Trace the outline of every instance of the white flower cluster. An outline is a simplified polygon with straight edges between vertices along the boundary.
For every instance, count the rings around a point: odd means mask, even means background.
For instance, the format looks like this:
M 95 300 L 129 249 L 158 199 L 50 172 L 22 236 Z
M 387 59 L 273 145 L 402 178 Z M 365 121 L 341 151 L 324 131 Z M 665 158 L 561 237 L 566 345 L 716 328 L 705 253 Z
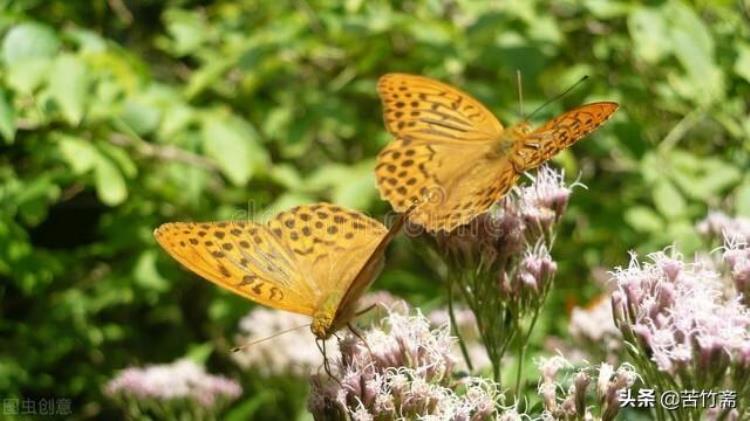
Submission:
M 220 402 L 230 401 L 240 396 L 242 389 L 238 383 L 228 378 L 207 374 L 203 368 L 189 360 L 179 360 L 171 364 L 154 365 L 143 368 L 130 367 L 122 371 L 106 385 L 105 392 L 109 397 L 128 399 L 166 401 L 185 400 L 194 402 L 203 407 L 211 407 Z
M 457 383 L 451 378 L 455 360 L 451 353 L 454 342 L 446 326 L 432 330 L 428 320 L 419 313 L 413 316 L 392 310 L 383 321 L 382 326 L 364 332 L 365 345 L 360 339 L 350 335 L 343 340 L 341 346 L 341 359 L 333 363 L 333 373 L 339 379 L 332 379 L 325 375 L 312 376 L 312 391 L 308 406 L 315 418 L 330 419 L 349 417 L 355 420 L 391 419 L 440 419 L 471 420 L 494 419 L 498 414 L 498 395 L 495 384 L 483 379 L 468 377 Z
M 720 275 L 711 265 L 701 262 L 684 262 L 679 254 L 659 252 L 649 256 L 651 262 L 640 264 L 634 256 L 628 268 L 619 268 L 613 273 L 619 288 L 613 295 L 614 317 L 626 338 L 634 337 L 656 364 L 659 370 L 673 374 L 693 372 L 692 367 L 700 367 L 709 373 L 726 368 L 726 361 L 730 359 L 750 365 L 750 309 L 743 305 L 739 296 L 726 296 L 725 287 Z

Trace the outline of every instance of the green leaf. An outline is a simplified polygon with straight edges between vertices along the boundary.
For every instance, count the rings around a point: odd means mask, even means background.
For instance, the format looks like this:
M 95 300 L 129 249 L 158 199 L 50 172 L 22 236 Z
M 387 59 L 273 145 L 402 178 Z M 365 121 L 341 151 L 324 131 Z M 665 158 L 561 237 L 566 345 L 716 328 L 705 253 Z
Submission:
M 156 267 L 156 263 L 158 254 L 156 250 L 148 250 L 140 255 L 136 263 L 133 273 L 134 280 L 139 285 L 145 288 L 159 293 L 167 291 L 170 287 L 170 283 L 160 275 Z
M 736 168 L 718 159 L 706 160 L 705 175 L 699 179 L 696 188 L 699 191 L 704 192 L 703 197 L 707 198 L 712 196 L 717 197 L 722 195 L 729 188 L 741 179 L 742 173 Z
M 217 82 L 220 77 L 235 64 L 235 60 L 222 59 L 212 61 L 208 64 L 192 74 L 185 92 L 186 98 L 191 99 L 199 94 L 211 85 Z
M 102 152 L 103 152 L 117 164 L 127 178 L 132 178 L 137 175 L 138 169 L 135 163 L 127 152 L 120 147 L 108 143 L 102 142 L 97 145 Z
M 711 158 L 699 157 L 681 150 L 673 150 L 669 155 L 670 163 L 662 165 L 672 169 L 669 173 L 670 179 L 677 184 L 681 191 L 687 196 L 695 199 L 706 200 L 717 197 L 740 180 L 742 174 L 737 168 L 718 158 Z
M 723 74 L 715 62 L 715 47 L 713 38 L 707 26 L 692 9 L 682 2 L 674 0 L 668 3 L 665 11 L 670 24 L 670 36 L 674 53 L 677 58 L 685 69 L 689 78 L 694 86 L 701 86 L 703 89 L 692 89 L 685 91 L 692 93 L 697 102 L 706 103 L 715 102 L 724 96 L 724 87 Z
M 632 11 L 628 17 L 628 28 L 635 48 L 634 53 L 641 59 L 649 63 L 654 63 L 658 61 L 670 51 L 671 47 L 669 35 L 662 11 L 648 7 L 640 7 Z
M 123 122 L 133 131 L 140 136 L 147 135 L 157 128 L 161 119 L 161 111 L 156 107 L 140 99 L 129 99 L 126 103 L 121 116 Z
M 51 59 L 44 57 L 38 57 L 19 61 L 8 64 L 7 82 L 10 87 L 22 94 L 30 94 L 44 82 L 49 74 L 49 70 L 52 63 Z
M 298 171 L 295 167 L 287 164 L 276 164 L 270 170 L 269 175 L 273 181 L 283 186 L 289 190 L 300 190 L 305 184 Z
M 82 29 L 71 29 L 66 31 L 66 36 L 73 40 L 79 46 L 79 50 L 84 53 L 105 53 L 107 46 L 106 40 L 94 31 Z
M 422 21 L 418 22 L 414 21 L 414 24 L 407 25 L 412 35 L 416 40 L 426 44 L 446 44 L 450 42 L 452 38 L 452 34 L 451 33 L 452 27 L 440 21 Z
M 89 141 L 67 135 L 61 135 L 58 139 L 58 145 L 62 154 L 63 158 L 68 164 L 76 175 L 82 175 L 95 167 L 98 160 L 100 159 L 99 152 Z
M 746 180 L 744 184 L 739 187 L 736 193 L 735 202 L 735 208 L 737 216 L 750 217 L 750 180 Z
M 191 360 L 199 365 L 205 365 L 207 361 L 214 349 L 214 345 L 210 342 L 206 342 L 199 344 L 192 344 L 187 351 L 185 357 Z
M 738 56 L 734 66 L 734 71 L 748 82 L 750 82 L 750 44 L 739 44 L 737 47 L 737 54 Z
M 53 56 L 58 50 L 60 45 L 60 41 L 55 33 L 50 27 L 36 23 L 23 23 L 12 28 L 5 37 L 2 44 L 2 57 L 6 64 L 10 64 L 21 61 L 33 58 L 45 57 L 48 58 Z
M 204 23 L 202 17 L 203 14 L 197 11 L 191 12 L 178 9 L 172 9 L 164 12 L 164 19 L 166 22 L 167 30 L 173 41 L 170 49 L 176 56 L 182 56 L 194 52 L 203 42 L 209 30 Z
M 213 158 L 230 181 L 236 185 L 243 185 L 247 183 L 256 171 L 266 164 L 267 157 L 266 152 L 257 144 L 257 134 L 251 126 L 238 118 L 217 113 L 209 113 L 202 119 L 202 127 L 203 145 L 207 156 Z
M 699 238 L 695 234 L 695 230 L 694 225 L 685 220 L 675 220 L 670 222 L 666 232 L 667 237 L 669 242 L 672 242 L 677 248 L 683 252 L 688 253 L 695 251 L 700 247 L 701 243 Z
M 7 144 L 12 144 L 16 133 L 15 117 L 15 112 L 13 107 L 8 98 L 6 91 L 0 88 L 0 133 Z
M 687 207 L 685 200 L 679 191 L 669 180 L 661 179 L 656 185 L 652 192 L 652 197 L 655 205 L 659 212 L 668 219 L 684 215 Z
M 307 178 L 306 185 L 310 190 L 319 191 L 331 191 L 330 200 L 347 207 L 364 209 L 369 207 L 376 195 L 374 174 L 372 169 L 375 165 L 374 161 L 367 159 L 353 166 L 339 165 L 329 165 L 322 167 Z
M 640 232 L 651 233 L 659 232 L 665 225 L 663 220 L 659 216 L 659 215 L 649 208 L 641 206 L 635 206 L 625 211 L 624 218 L 627 223 L 636 230 Z
M 65 54 L 58 57 L 53 63 L 49 80 L 49 89 L 51 97 L 59 104 L 62 113 L 66 120 L 73 125 L 78 125 L 83 117 L 89 83 L 89 75 L 85 64 L 77 57 L 69 54 Z
M 240 404 L 233 405 L 232 409 L 225 414 L 222 418 L 226 421 L 241 421 L 255 418 L 254 416 L 263 406 L 273 402 L 276 398 L 275 394 L 268 390 L 261 390 L 261 391 L 244 400 Z
M 583 3 L 587 9 L 591 12 L 593 16 L 603 19 L 612 19 L 626 14 L 632 7 L 630 4 L 624 2 L 608 0 L 585 0 Z
M 548 43 L 554 45 L 558 45 L 563 41 L 563 36 L 556 19 L 551 16 L 538 16 L 534 21 L 534 25 L 531 26 L 529 36 L 534 42 L 543 43 Z
M 175 136 L 180 131 L 186 128 L 190 124 L 194 122 L 195 112 L 191 107 L 181 104 L 175 104 L 174 106 L 168 107 L 164 110 L 160 126 L 158 129 L 158 133 L 161 138 L 167 138 Z
M 59 187 L 53 182 L 50 176 L 41 175 L 24 184 L 23 189 L 15 198 L 15 203 L 18 207 L 19 211 L 25 222 L 31 225 L 36 225 L 42 222 L 46 218 L 49 205 L 59 198 L 61 192 Z
M 99 154 L 95 164 L 95 183 L 99 199 L 105 204 L 111 206 L 115 206 L 122 203 L 127 197 L 127 188 L 125 180 L 122 174 L 113 161 L 101 154 Z

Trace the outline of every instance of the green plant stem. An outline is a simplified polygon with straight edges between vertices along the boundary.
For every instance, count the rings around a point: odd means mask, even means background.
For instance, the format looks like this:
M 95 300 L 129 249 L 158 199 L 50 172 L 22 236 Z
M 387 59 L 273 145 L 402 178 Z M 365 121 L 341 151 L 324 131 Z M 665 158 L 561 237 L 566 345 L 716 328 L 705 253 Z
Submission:
M 472 373 L 474 369 L 469 355 L 468 350 L 458 327 L 456 321 L 453 303 L 453 276 L 451 276 L 448 285 L 448 307 L 450 320 L 453 333 L 457 337 L 459 345 L 468 369 Z
M 519 342 L 518 364 L 517 368 L 516 379 L 515 385 L 516 395 L 520 397 L 521 395 L 521 379 L 525 356 L 526 351 L 528 347 L 529 340 L 539 316 L 540 311 L 539 307 L 534 313 L 531 322 L 527 331 L 523 338 Z M 520 325 L 519 330 L 520 332 Z

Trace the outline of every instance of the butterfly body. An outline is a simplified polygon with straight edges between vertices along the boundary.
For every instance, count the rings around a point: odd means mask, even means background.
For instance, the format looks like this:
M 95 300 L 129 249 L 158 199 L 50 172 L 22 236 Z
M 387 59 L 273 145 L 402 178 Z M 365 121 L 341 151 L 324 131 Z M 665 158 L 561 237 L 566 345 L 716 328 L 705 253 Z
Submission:
M 595 129 L 610 117 L 619 106 L 612 102 L 591 103 L 566 112 L 535 129 L 525 121 L 506 129 L 480 102 L 460 90 L 435 80 L 419 76 L 394 73 L 383 76 L 378 83 L 378 91 L 384 107 L 384 119 L 387 130 L 396 138 L 378 156 L 376 175 L 381 196 L 399 211 L 415 206 L 409 219 L 431 231 L 449 231 L 472 220 L 502 198 L 512 187 L 523 172 L 538 166 Z
M 319 339 L 329 339 L 330 335 L 341 327 L 334 323 L 338 307 L 343 295 L 339 293 L 332 293 L 325 297 L 313 315 L 313 319 L 310 328 L 312 333 Z M 342 311 L 342 316 L 339 316 L 340 321 L 344 319 Z M 349 313 L 348 309 L 346 312 Z
M 383 265 L 385 249 L 401 228 L 405 215 L 401 216 L 389 230 L 377 221 L 355 211 L 324 203 L 300 206 L 282 212 L 265 224 L 248 221 L 228 221 L 204 223 L 179 222 L 164 224 L 155 230 L 155 239 L 171 256 L 194 273 L 234 293 L 266 306 L 310 316 L 312 333 L 319 339 L 326 339 L 336 331 L 347 324 L 355 314 L 358 300 L 377 277 Z

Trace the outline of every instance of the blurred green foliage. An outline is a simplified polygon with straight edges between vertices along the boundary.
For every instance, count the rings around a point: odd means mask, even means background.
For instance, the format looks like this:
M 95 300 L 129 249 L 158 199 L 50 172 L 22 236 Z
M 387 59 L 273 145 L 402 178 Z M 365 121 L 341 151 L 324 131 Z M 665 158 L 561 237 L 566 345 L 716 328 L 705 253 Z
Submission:
M 226 356 L 238 318 L 250 308 L 247 302 L 224 293 L 180 269 L 158 249 L 151 235 L 153 228 L 168 220 L 207 220 L 270 212 L 298 203 L 322 199 L 382 215 L 389 207 L 377 197 L 373 176 L 374 156 L 389 140 L 382 123 L 374 82 L 386 71 L 414 72 L 446 80 L 476 95 L 508 125 L 520 120 L 515 71 L 523 72 L 525 109 L 532 109 L 588 73 L 590 82 L 542 110 L 535 123 L 587 100 L 614 100 L 623 104 L 613 120 L 588 139 L 554 160 L 589 188 L 576 190 L 554 252 L 561 269 L 548 315 L 558 317 L 567 301 L 583 302 L 596 292 L 592 273 L 625 262 L 628 248 L 650 251 L 673 242 L 689 252 L 698 245 L 692 225 L 710 208 L 722 208 L 750 217 L 750 1 L 615 1 L 595 0 L 479 2 L 468 0 L 387 1 L 259 0 L 0 1 L 0 397 L 71 397 L 73 413 L 81 419 L 113 412 L 100 387 L 114 372 L 128 365 L 170 361 L 186 354 L 205 359 L 214 370 L 241 376 Z M 388 288 L 418 304 L 437 305 L 445 301 L 443 290 L 409 241 L 401 239 L 392 250 L 390 265 L 375 288 Z M 234 406 L 232 416 L 289 417 L 302 410 L 304 394 L 284 392 L 304 388 L 302 380 L 271 383 L 245 374 L 246 397 Z M 549 317 L 536 336 L 565 331 L 565 318 Z

